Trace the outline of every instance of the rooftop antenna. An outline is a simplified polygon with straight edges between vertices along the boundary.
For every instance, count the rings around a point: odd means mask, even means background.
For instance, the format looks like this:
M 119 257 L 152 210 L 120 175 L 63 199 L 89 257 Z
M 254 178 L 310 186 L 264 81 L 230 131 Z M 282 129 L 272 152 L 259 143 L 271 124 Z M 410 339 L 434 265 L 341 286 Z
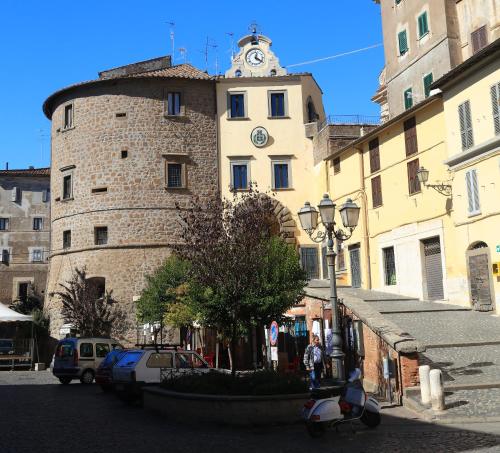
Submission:
M 207 35 L 206 39 L 205 46 L 204 50 L 200 51 L 204 56 L 205 60 L 205 71 L 208 72 L 208 64 L 209 48 L 217 48 L 217 44 L 215 42 L 211 43 L 209 38 Z M 218 69 L 218 65 L 217 56 L 216 59 L 216 72 Z
M 184 63 L 187 63 L 187 48 L 183 47 L 180 47 L 178 50 L 182 60 L 183 60 Z
M 226 32 L 227 36 L 228 34 L 230 38 L 230 47 L 231 59 L 231 63 L 234 59 L 234 32 Z
M 39 140 L 40 142 L 40 159 L 43 165 L 43 153 L 44 141 L 47 136 L 45 133 L 44 129 L 38 129 L 37 131 Z
M 170 32 L 171 50 L 171 64 L 174 65 L 175 53 L 175 22 L 171 21 L 170 22 L 166 22 L 170 25 Z

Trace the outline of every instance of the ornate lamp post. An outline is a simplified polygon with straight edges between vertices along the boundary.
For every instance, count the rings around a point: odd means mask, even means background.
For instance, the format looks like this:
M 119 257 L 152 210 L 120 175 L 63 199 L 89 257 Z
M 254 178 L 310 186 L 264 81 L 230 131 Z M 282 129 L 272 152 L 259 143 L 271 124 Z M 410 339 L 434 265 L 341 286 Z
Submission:
M 341 229 L 336 228 L 336 223 L 334 219 L 336 206 L 326 193 L 318 206 L 319 211 L 308 202 L 299 210 L 298 214 L 301 225 L 308 235 L 314 242 L 320 243 L 327 237 L 327 259 L 329 272 L 330 286 L 330 300 L 332 308 L 332 355 L 333 375 L 334 379 L 341 381 L 345 381 L 344 366 L 344 354 L 342 350 L 342 339 L 338 314 L 338 300 L 336 283 L 335 264 L 334 238 L 340 241 L 344 241 L 350 238 L 354 229 L 358 223 L 360 208 L 348 198 L 339 210 L 343 225 L 348 231 L 347 233 Z M 318 213 L 321 217 L 321 221 L 326 231 L 315 231 L 318 226 Z
M 423 186 L 427 188 L 431 187 L 439 193 L 443 195 L 448 197 L 452 195 L 452 186 L 443 182 L 436 184 L 428 184 L 429 174 L 429 170 L 428 170 L 422 166 L 417 170 L 417 177 L 419 181 Z

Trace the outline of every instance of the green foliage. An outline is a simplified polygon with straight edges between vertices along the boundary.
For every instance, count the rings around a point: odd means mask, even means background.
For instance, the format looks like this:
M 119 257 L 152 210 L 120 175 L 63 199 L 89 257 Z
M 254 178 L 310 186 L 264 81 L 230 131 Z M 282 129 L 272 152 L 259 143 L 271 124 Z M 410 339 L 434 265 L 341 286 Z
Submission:
M 22 314 L 33 316 L 33 324 L 38 336 L 49 336 L 49 325 L 50 321 L 43 309 L 43 296 L 39 293 L 34 285 L 29 285 L 27 296 L 25 299 L 18 299 L 14 301 L 10 308 Z
M 153 275 L 146 276 L 147 284 L 141 295 L 140 299 L 137 302 L 137 318 L 142 323 L 158 323 L 166 318 L 167 324 L 180 325 L 191 317 L 190 306 L 188 303 L 189 295 L 189 290 L 186 285 L 189 266 L 187 262 L 173 255 L 171 255 L 162 266 L 157 269 Z
M 162 382 L 161 386 L 165 389 L 182 393 L 191 393 L 217 395 L 270 395 L 299 394 L 307 392 L 308 386 L 306 382 L 299 375 L 289 374 L 282 374 L 272 371 L 266 370 L 243 375 L 237 375 L 233 378 L 231 375 L 215 371 L 202 374 L 181 375 L 178 377 Z

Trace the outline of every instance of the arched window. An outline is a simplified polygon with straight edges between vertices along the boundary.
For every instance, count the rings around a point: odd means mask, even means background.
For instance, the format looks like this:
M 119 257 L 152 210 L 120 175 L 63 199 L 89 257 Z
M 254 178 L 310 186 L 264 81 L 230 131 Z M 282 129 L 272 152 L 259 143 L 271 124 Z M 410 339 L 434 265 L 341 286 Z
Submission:
M 105 278 L 103 277 L 92 277 L 87 279 L 87 283 L 89 284 L 89 288 L 93 291 L 95 291 L 96 298 L 100 298 L 104 296 L 105 294 Z
M 241 77 L 242 73 L 241 70 L 237 69 L 235 72 L 235 77 Z

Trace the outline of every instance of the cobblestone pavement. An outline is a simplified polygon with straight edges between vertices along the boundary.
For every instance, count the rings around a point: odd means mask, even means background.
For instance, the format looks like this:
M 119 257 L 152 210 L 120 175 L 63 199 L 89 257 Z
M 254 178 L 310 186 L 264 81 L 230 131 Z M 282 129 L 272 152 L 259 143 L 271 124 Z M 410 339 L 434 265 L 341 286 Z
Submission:
M 102 393 L 96 385 L 84 386 L 76 382 L 66 387 L 56 383 L 49 372 L 2 372 L 0 376 L 0 400 L 1 404 L 0 431 L 0 452 L 5 453 L 45 452 L 56 453 L 95 453 L 116 451 L 122 453 L 188 452 L 195 453 L 199 451 L 216 452 L 291 452 L 320 451 L 336 453 L 345 452 L 382 452 L 386 453 L 431 451 L 436 452 L 500 452 L 500 424 L 437 425 L 424 422 L 403 408 L 388 408 L 383 410 L 382 425 L 373 431 L 356 425 L 353 432 L 346 424 L 338 432 L 330 431 L 321 439 L 310 439 L 302 424 L 290 426 L 272 426 L 261 428 L 233 428 L 207 425 L 175 424 L 137 406 L 124 405 L 112 395 Z
M 500 382 L 500 344 L 489 345 L 427 349 L 424 353 L 420 354 L 421 358 L 421 364 L 432 364 L 433 368 L 438 368 L 442 370 L 445 385 L 473 385 L 479 383 L 489 383 Z

